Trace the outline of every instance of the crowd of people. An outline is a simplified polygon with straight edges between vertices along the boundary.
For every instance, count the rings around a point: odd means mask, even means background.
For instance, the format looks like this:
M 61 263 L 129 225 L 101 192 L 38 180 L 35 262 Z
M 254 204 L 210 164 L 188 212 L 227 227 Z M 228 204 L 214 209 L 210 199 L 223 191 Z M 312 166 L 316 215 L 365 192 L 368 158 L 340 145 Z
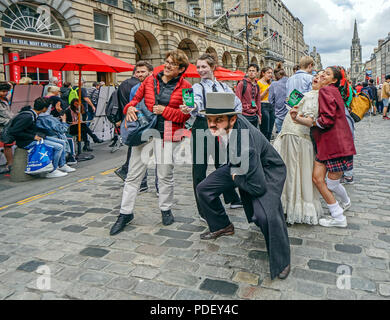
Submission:
M 125 122 L 136 122 L 141 115 L 137 106 L 142 102 L 156 117 L 155 134 L 142 144 L 129 147 L 125 164 L 114 172 L 125 182 L 119 216 L 109 232 L 112 236 L 119 234 L 135 218 L 134 211 L 137 194 L 148 190 L 147 181 L 148 160 L 153 153 L 156 161 L 156 177 L 155 182 L 162 222 L 166 226 L 174 223 L 173 206 L 175 156 L 184 138 L 183 130 L 191 126 L 192 169 L 193 189 L 199 218 L 208 224 L 209 230 L 199 235 L 203 241 L 234 234 L 234 226 L 228 216 L 220 198 L 232 209 L 244 208 L 249 223 L 256 223 L 264 235 L 270 261 L 271 278 L 285 279 L 290 271 L 290 249 L 287 228 L 295 223 L 345 228 L 348 224 L 345 213 L 352 205 L 343 183 L 353 183 L 353 158 L 356 153 L 354 142 L 354 121 L 348 112 L 355 92 L 365 92 L 378 109 L 386 120 L 390 93 L 390 77 L 388 75 L 379 95 L 373 83 L 353 88 L 343 68 L 335 66 L 315 71 L 315 61 L 309 56 L 304 56 L 289 78 L 281 63 L 274 69 L 268 67 L 261 69 L 255 64 L 249 64 L 246 77 L 233 88 L 215 78 L 214 73 L 218 65 L 217 56 L 206 52 L 195 61 L 201 82 L 192 85 L 183 77 L 190 60 L 182 50 L 175 50 L 166 53 L 164 71 L 153 73 L 153 66 L 143 60 L 137 63 L 132 77 L 118 87 L 118 104 Z M 71 99 L 73 87 L 67 83 L 60 89 L 52 82 L 43 98 L 36 99 L 33 108 L 25 108 L 15 118 L 12 131 L 18 147 L 28 149 L 42 139 L 56 150 L 53 162 L 55 169 L 48 177 L 59 176 L 75 170 L 65 163 L 74 164 L 74 147 L 68 137 L 77 133 L 78 99 Z M 90 91 L 81 90 L 83 120 L 81 133 L 85 150 L 90 150 L 88 135 L 96 142 L 101 142 L 88 127 L 87 121 L 92 119 L 96 110 L 99 84 L 95 82 Z M 0 82 L 0 125 L 4 126 L 13 118 L 7 99 L 9 84 Z M 183 89 L 193 89 L 194 106 L 183 103 Z M 291 94 L 297 90 L 303 97 L 294 107 L 287 103 Z M 12 153 L 6 145 L 5 150 L 8 166 L 12 166 Z M 330 215 L 324 218 L 320 195 L 328 207 Z M 211 156 L 215 170 L 207 176 Z M 62 100 L 70 101 L 69 106 L 62 106 Z M 116 125 L 119 134 L 120 120 Z
M 0 82 L 0 133 L 12 120 L 12 128 L 8 131 L 16 140 L 11 143 L 0 142 L 7 162 L 5 167 L 1 169 L 0 174 L 10 173 L 13 165 L 13 145 L 25 149 L 31 149 L 38 141 L 43 140 L 45 144 L 53 148 L 53 171 L 46 174 L 45 178 L 56 178 L 63 177 L 77 169 L 69 167 L 77 164 L 77 153 L 73 137 L 78 135 L 78 124 L 79 102 L 77 97 L 72 98 L 71 91 L 77 92 L 78 87 L 72 87 L 71 83 L 65 82 L 62 87 L 58 87 L 58 81 L 57 77 L 52 77 L 48 84 L 44 87 L 42 97 L 35 100 L 33 106 L 24 106 L 17 115 L 12 112 L 11 105 L 11 100 L 15 83 L 11 82 Z M 84 143 L 83 151 L 92 151 L 88 138 L 88 134 L 96 144 L 104 142 L 94 134 L 89 127 L 90 121 L 94 118 L 97 106 L 99 89 L 104 83 L 95 82 L 90 90 L 81 87 L 81 116 L 82 120 L 81 127 L 81 138 Z M 19 85 L 33 85 L 31 78 L 25 77 L 20 80 Z

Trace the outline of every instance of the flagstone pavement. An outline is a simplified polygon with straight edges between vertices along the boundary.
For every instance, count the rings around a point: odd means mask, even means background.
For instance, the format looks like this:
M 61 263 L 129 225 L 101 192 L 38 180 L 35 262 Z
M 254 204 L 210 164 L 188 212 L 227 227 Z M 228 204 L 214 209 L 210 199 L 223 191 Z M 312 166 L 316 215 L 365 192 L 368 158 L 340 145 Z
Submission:
M 0 299 L 202 299 L 206 300 L 233 299 L 390 299 L 390 183 L 389 158 L 390 122 L 377 117 L 365 119 L 357 124 L 356 143 L 358 154 L 355 159 L 355 184 L 346 186 L 353 203 L 351 210 L 347 212 L 348 225 L 346 229 L 329 229 L 318 226 L 296 225 L 288 228 L 291 245 L 292 271 L 286 280 L 270 280 L 268 259 L 263 236 L 256 226 L 248 224 L 242 210 L 227 210 L 236 228 L 235 235 L 208 242 L 200 240 L 199 235 L 208 227 L 198 217 L 192 189 L 191 170 L 189 166 L 177 167 L 175 173 L 175 204 L 173 211 L 177 223 L 167 227 L 163 226 L 152 181 L 154 170 L 150 167 L 149 192 L 138 195 L 134 221 L 119 235 L 111 237 L 108 232 L 118 214 L 122 191 L 122 182 L 112 173 L 95 177 L 29 202 L 13 205 L 0 211 Z

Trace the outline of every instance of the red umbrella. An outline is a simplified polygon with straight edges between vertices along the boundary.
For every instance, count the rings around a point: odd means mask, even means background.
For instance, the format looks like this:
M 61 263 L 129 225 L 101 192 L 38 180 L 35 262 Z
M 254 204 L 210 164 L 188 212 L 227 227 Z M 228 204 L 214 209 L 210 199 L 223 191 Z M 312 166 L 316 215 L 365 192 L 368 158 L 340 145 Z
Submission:
M 217 67 L 216 71 L 214 73 L 215 77 L 219 80 L 224 81 L 228 81 L 241 80 L 244 78 L 245 74 L 240 74 L 236 72 L 234 72 L 228 69 L 221 67 Z
M 133 66 L 118 59 L 110 56 L 95 49 L 82 44 L 78 44 L 76 45 L 69 45 L 64 48 L 49 52 L 6 64 L 9 65 L 32 67 L 62 71 L 79 71 L 79 103 L 78 140 L 80 144 L 81 138 L 81 75 L 82 71 L 91 71 L 117 73 L 134 70 L 134 66 Z
M 199 74 L 198 74 L 196 66 L 192 64 L 190 64 L 186 71 L 185 70 L 184 77 L 191 78 L 200 78 Z M 159 66 L 155 68 L 154 69 L 154 73 L 157 74 L 164 70 L 165 65 L 164 64 Z

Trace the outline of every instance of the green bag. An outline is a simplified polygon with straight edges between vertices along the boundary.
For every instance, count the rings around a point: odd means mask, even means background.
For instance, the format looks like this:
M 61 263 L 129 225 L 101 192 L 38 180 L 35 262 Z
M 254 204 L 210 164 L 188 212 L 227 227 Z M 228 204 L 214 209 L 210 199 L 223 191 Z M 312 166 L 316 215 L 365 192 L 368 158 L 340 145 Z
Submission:
M 291 93 L 288 99 L 287 104 L 288 106 L 292 108 L 297 105 L 298 105 L 301 100 L 303 99 L 304 95 L 300 92 L 298 90 L 294 89 Z
M 78 87 L 74 89 L 72 88 L 69 93 L 68 100 L 69 105 L 70 105 L 73 99 L 77 99 L 79 98 L 78 93 Z

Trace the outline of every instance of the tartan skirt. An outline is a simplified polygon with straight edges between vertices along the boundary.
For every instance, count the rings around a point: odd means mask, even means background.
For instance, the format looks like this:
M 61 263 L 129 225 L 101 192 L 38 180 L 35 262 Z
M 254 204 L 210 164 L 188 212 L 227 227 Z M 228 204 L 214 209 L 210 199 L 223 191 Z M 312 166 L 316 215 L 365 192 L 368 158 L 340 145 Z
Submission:
M 316 156 L 316 161 L 323 163 L 326 167 L 328 172 L 342 172 L 349 171 L 353 169 L 353 156 L 346 156 L 348 157 L 343 157 L 326 160 L 323 161 L 319 160 Z

